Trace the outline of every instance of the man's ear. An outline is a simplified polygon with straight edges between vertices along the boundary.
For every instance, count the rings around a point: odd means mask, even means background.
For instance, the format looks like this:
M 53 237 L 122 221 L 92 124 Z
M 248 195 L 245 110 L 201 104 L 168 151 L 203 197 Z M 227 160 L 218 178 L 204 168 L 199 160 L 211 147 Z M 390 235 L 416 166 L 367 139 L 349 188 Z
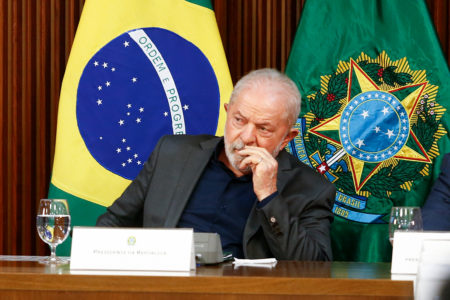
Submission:
M 224 103 L 224 108 L 227 113 L 228 111 L 228 103 Z
M 283 140 L 283 141 L 281 145 L 281 149 L 282 149 L 293 139 L 298 135 L 299 131 L 298 129 L 292 128 L 291 128 L 286 136 Z

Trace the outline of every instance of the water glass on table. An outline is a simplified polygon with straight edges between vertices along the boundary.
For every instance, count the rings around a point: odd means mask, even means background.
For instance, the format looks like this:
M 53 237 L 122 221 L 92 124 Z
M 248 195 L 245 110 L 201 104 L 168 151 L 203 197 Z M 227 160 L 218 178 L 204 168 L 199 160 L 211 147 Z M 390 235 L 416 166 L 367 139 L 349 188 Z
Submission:
M 62 199 L 41 199 L 39 205 L 37 215 L 37 230 L 41 239 L 50 246 L 51 255 L 40 262 L 45 263 L 67 263 L 68 261 L 56 256 L 56 247 L 65 241 L 70 231 L 70 217 L 69 208 L 66 200 Z
M 389 226 L 389 240 L 392 246 L 393 245 L 394 231 L 423 231 L 423 225 L 421 211 L 420 207 L 392 207 L 391 212 Z

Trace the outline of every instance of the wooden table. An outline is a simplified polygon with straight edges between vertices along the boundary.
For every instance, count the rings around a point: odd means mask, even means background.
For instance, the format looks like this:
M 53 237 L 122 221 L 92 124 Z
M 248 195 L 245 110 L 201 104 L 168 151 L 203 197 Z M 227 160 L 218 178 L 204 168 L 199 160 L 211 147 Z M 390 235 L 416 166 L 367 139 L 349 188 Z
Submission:
M 389 263 L 315 262 L 280 261 L 274 268 L 242 266 L 236 267 L 229 263 L 212 266 L 199 266 L 196 271 L 185 274 L 174 273 L 146 275 L 120 275 L 104 274 L 98 275 L 86 274 L 71 274 L 69 265 L 47 266 L 34 261 L 0 261 L 0 299 L 58 299 L 71 300 L 92 299 L 99 300 L 130 299 L 134 300 L 145 299 L 256 299 L 260 300 L 271 299 L 413 299 L 413 281 L 391 280 Z

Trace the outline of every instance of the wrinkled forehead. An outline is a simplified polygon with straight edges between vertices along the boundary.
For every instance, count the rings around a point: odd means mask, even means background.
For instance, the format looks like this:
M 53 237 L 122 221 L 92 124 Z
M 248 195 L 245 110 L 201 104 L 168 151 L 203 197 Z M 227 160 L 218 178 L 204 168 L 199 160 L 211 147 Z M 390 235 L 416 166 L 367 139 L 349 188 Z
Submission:
M 250 106 L 255 108 L 253 109 L 263 109 L 274 110 L 281 114 L 284 116 L 288 114 L 288 96 L 286 92 L 280 87 L 274 86 L 254 85 L 256 86 L 249 86 L 244 88 L 240 92 L 235 98 L 233 102 L 237 107 L 244 106 Z
M 235 101 L 231 104 L 230 108 L 233 113 L 238 113 L 244 117 L 251 118 L 255 121 L 282 125 L 284 123 L 288 124 L 288 111 L 285 97 L 272 89 L 252 87 L 241 91 L 236 97 Z

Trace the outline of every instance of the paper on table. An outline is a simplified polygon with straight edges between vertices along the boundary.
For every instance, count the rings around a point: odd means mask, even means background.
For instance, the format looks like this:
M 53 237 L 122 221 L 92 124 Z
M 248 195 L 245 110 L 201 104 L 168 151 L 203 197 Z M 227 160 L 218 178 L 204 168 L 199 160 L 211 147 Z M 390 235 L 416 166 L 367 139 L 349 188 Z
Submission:
M 256 259 L 242 259 L 234 258 L 234 262 L 233 263 L 236 267 L 241 266 L 246 266 L 265 267 L 270 267 L 268 268 L 274 267 L 277 263 L 277 262 L 276 258 Z

